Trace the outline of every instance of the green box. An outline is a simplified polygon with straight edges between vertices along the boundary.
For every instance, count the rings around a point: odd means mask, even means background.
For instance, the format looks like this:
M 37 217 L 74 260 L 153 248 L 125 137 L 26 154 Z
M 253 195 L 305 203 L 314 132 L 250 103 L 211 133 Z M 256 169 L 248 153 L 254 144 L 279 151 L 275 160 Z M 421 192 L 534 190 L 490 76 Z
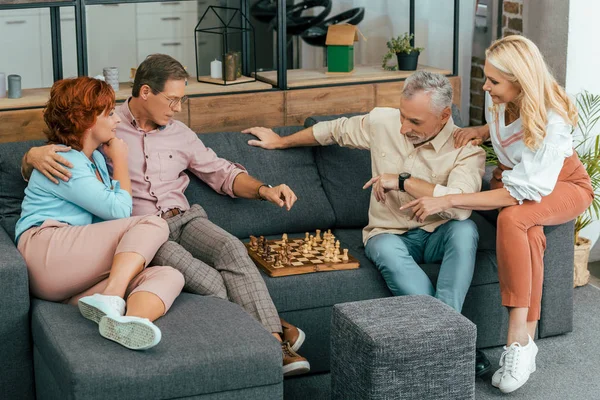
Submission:
M 337 73 L 346 73 L 354 71 L 354 45 L 327 45 L 327 56 L 328 72 Z

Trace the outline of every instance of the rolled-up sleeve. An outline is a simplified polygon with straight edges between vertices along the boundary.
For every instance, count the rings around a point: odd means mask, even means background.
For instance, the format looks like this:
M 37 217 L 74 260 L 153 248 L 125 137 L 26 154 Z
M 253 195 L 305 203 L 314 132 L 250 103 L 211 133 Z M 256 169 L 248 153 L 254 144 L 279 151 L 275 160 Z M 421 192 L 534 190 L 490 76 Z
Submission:
M 326 121 L 318 123 L 313 126 L 313 134 L 317 142 L 322 145 L 330 145 L 336 143 L 341 146 L 345 147 L 361 149 L 369 149 L 371 141 L 371 119 L 370 114 L 346 118 L 341 118 L 330 121 Z
M 521 205 L 524 200 L 541 201 L 542 197 L 549 195 L 554 189 L 566 158 L 572 155 L 572 143 L 571 126 L 566 124 L 561 120 L 557 123 L 550 123 L 547 128 L 546 136 L 541 146 L 535 150 L 524 148 L 521 160 L 512 170 L 503 171 L 502 178 L 504 186 L 509 192 Z
M 485 172 L 485 152 L 481 147 L 468 144 L 462 148 L 454 167 L 449 174 L 446 186 L 437 184 L 434 188 L 433 197 L 439 197 L 451 194 L 471 193 L 475 193 L 481 190 L 483 176 Z M 471 216 L 471 210 L 467 210 L 452 208 L 439 213 L 440 217 L 447 219 L 465 220 Z
M 208 185 L 219 194 L 225 194 L 235 198 L 233 190 L 233 183 L 236 177 L 241 173 L 247 173 L 247 171 L 242 165 L 228 161 L 228 160 L 218 157 L 212 149 L 206 147 L 194 134 L 195 139 L 190 143 L 191 159 L 188 169 Z

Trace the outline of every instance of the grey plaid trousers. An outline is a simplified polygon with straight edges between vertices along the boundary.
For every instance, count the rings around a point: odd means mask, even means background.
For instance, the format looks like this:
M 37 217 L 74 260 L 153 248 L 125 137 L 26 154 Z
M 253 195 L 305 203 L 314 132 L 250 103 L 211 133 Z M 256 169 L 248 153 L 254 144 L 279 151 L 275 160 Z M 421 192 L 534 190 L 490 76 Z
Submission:
M 281 333 L 282 329 L 278 314 L 264 281 L 257 268 L 251 260 L 243 243 L 235 237 L 210 221 L 204 209 L 198 205 L 193 205 L 189 210 L 167 219 L 170 230 L 169 240 L 160 247 L 151 264 L 170 266 L 180 271 L 185 277 L 184 291 L 202 295 L 210 295 L 229 300 L 239 305 L 271 332 Z

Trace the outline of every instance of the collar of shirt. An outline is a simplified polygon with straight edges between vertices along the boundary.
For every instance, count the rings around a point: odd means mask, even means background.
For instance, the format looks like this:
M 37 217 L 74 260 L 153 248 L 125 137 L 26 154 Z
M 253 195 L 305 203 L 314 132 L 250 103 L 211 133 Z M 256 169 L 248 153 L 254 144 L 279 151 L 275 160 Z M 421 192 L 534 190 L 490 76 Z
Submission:
M 139 131 L 146 133 L 151 133 L 157 131 L 161 131 L 165 129 L 169 125 L 173 123 L 173 120 L 170 120 L 168 124 L 163 126 L 158 126 L 158 128 L 147 132 L 143 131 L 139 126 L 129 107 L 129 101 L 133 98 L 130 96 L 122 105 L 121 103 L 120 109 L 121 113 L 125 119 L 126 122 L 137 129 Z
M 448 140 L 452 134 L 454 130 L 455 126 L 452 117 L 450 117 L 446 124 L 438 134 L 429 142 L 434 149 L 437 154 L 440 150 Z

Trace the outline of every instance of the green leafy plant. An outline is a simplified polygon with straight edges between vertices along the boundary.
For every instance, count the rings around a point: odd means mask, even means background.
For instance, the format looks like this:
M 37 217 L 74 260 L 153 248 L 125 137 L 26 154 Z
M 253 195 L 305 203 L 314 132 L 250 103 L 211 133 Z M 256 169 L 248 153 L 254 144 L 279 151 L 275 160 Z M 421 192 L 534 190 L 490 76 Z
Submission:
M 396 38 L 391 38 L 386 44 L 389 51 L 383 56 L 382 63 L 382 69 L 393 71 L 397 70 L 397 65 L 391 66 L 386 65 L 397 53 L 401 53 L 410 54 L 413 52 L 420 52 L 425 49 L 421 47 L 413 47 L 410 42 L 413 38 L 414 34 L 405 33 L 402 35 L 400 35 Z
M 600 95 L 595 95 L 585 91 L 577 96 L 576 102 L 579 116 L 578 125 L 579 130 L 582 136 L 581 142 L 576 145 L 575 149 L 590 178 L 595 195 L 594 199 L 590 207 L 575 220 L 575 244 L 579 244 L 579 234 L 581 230 L 589 225 L 600 217 L 600 135 L 598 131 L 595 127 L 600 119 Z

